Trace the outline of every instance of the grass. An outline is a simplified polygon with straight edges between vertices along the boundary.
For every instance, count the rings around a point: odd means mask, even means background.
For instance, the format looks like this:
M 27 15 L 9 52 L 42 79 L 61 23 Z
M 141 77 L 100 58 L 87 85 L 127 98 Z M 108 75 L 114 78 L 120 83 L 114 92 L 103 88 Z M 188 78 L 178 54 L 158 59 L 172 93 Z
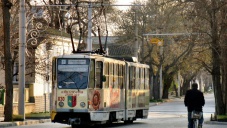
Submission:
M 42 112 L 40 113 L 34 113 L 26 114 L 25 117 L 50 117 L 50 113 L 48 112 Z
M 25 114 L 25 118 L 27 119 L 31 119 L 46 118 L 50 118 L 50 113 L 48 112 L 42 112 L 38 113 L 33 113 Z M 23 116 L 21 115 L 13 115 L 13 121 L 23 121 Z
M 152 99 L 152 100 L 149 101 L 152 102 L 164 102 L 164 100 L 160 99 L 156 100 Z
M 217 120 L 220 121 L 227 122 L 227 115 L 217 115 Z

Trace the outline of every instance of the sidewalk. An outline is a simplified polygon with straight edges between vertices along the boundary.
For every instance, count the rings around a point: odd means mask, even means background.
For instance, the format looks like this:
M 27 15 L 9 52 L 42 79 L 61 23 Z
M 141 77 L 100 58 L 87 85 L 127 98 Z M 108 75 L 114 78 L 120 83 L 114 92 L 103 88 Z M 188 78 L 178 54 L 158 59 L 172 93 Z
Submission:
M 51 122 L 51 120 L 49 119 L 25 119 L 25 121 L 20 121 L 6 122 L 2 122 L 4 121 L 4 117 L 0 117 L 0 128 L 9 127 L 15 126 L 28 125 L 32 125 L 42 123 Z

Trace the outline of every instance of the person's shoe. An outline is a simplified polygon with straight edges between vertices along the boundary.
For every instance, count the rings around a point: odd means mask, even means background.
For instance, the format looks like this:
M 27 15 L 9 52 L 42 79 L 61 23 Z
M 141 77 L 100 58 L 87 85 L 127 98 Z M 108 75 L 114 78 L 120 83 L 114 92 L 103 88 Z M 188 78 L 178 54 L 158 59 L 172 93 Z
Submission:
M 198 128 L 202 128 L 202 125 L 198 125 Z

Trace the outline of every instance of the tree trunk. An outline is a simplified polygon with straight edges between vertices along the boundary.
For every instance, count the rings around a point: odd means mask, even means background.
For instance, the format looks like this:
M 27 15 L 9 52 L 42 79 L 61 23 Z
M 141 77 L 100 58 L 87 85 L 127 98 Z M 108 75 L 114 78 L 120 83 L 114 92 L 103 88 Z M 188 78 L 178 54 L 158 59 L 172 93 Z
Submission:
M 159 88 L 158 77 L 156 76 L 152 77 L 154 78 L 153 83 L 153 95 L 155 100 L 158 100 L 159 98 Z
M 173 75 L 171 74 L 169 75 L 166 76 L 166 74 L 164 78 L 164 83 L 163 94 L 162 98 L 164 99 L 168 99 L 168 97 L 169 89 L 173 81 Z
M 11 121 L 14 119 L 12 118 L 13 112 L 13 92 L 12 75 L 12 60 L 10 48 L 10 13 L 9 11 L 12 5 L 8 0 L 2 0 L 2 5 L 3 17 L 3 22 L 4 40 L 4 48 L 5 66 L 5 77 L 6 95 L 6 100 L 4 108 L 4 113 L 5 117 L 4 121 Z
M 185 95 L 187 90 L 190 88 L 190 81 L 192 80 L 184 80 L 182 90 L 183 95 Z
M 215 99 L 216 107 L 216 114 L 221 115 L 226 114 L 225 111 L 225 109 L 223 99 L 221 84 L 221 59 L 220 61 L 221 55 L 221 47 L 219 43 L 220 37 L 219 39 L 218 28 L 218 23 L 217 19 L 218 19 L 216 15 L 217 11 L 218 10 L 213 9 L 209 12 L 208 12 L 210 16 L 210 23 L 212 39 L 211 45 L 212 53 L 212 75 L 214 90 Z M 217 7 L 217 1 L 213 0 L 211 2 L 211 4 L 213 8 Z
M 221 41 L 222 55 L 222 59 L 221 57 L 222 61 L 222 88 L 224 101 L 225 109 L 225 113 L 227 113 L 227 50 L 226 52 L 227 48 L 227 44 L 226 39 L 227 41 L 227 34 L 226 36 L 227 30 L 227 19 L 226 15 L 227 11 L 227 6 L 225 6 L 225 8 L 224 6 L 222 10 L 221 8 L 221 14 L 222 22 L 221 27 L 223 31 L 221 37 Z
M 176 95 L 176 97 L 179 97 L 178 93 L 178 89 L 180 86 L 179 84 L 177 89 L 177 87 L 175 83 L 174 84 L 174 88 Z
M 220 57 L 221 53 L 220 50 L 220 46 L 218 42 L 217 43 L 216 39 L 213 39 L 212 46 L 213 46 L 212 53 L 212 58 L 213 64 L 212 62 L 213 67 L 212 70 L 212 77 L 213 81 L 214 91 L 216 106 L 216 112 L 218 115 L 225 114 L 225 109 L 223 101 L 223 97 L 221 85 L 221 66 Z

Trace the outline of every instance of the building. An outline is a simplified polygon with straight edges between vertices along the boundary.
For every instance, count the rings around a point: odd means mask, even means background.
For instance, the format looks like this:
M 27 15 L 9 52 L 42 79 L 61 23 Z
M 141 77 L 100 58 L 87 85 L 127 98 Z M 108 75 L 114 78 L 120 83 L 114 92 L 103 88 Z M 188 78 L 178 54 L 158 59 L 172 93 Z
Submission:
M 51 36 L 46 42 L 39 45 L 29 53 L 35 53 L 28 56 L 26 58 L 26 64 L 25 69 L 26 67 L 25 86 L 25 104 L 26 110 L 25 108 L 25 113 L 36 112 L 49 112 L 50 110 L 50 101 L 51 97 L 50 96 L 52 84 L 51 85 L 51 81 L 52 73 L 51 75 L 52 67 L 51 69 L 52 65 L 51 63 L 54 56 L 68 54 L 72 53 L 72 46 L 71 39 L 69 38 L 58 36 Z M 19 91 L 18 86 L 18 63 L 17 61 L 14 65 L 13 73 L 14 71 L 13 84 L 14 87 L 13 92 L 13 107 L 14 105 L 13 112 L 14 114 L 18 114 Z M 0 70 L 1 76 L 0 83 L 3 89 L 4 87 L 5 89 L 5 83 L 4 79 L 5 75 L 5 72 L 2 67 Z M 0 105 L 0 115 L 3 115 L 4 107 L 4 105 Z M 74 40 L 75 47 L 77 47 L 78 41 L 79 40 Z M 5 66 L 1 62 L 0 67 L 1 67 Z M 3 60 L 3 56 L 1 59 Z

